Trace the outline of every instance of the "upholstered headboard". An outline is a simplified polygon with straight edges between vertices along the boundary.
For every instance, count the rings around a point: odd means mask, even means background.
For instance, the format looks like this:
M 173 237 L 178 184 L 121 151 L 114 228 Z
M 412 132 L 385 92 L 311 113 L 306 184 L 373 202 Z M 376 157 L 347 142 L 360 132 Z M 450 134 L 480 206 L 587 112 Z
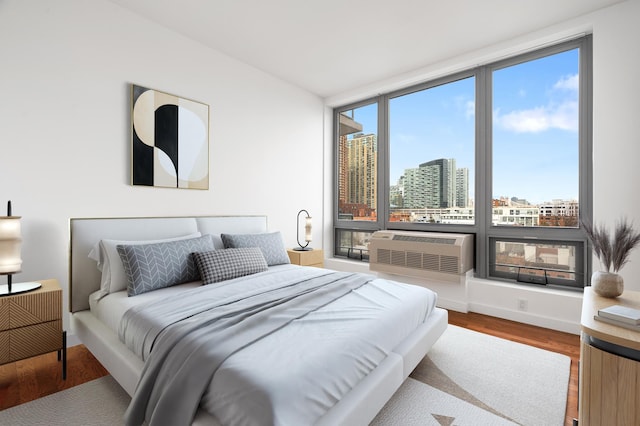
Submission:
M 69 227 L 70 233 L 70 252 L 69 261 L 70 311 L 74 312 L 89 309 L 89 295 L 100 288 L 101 273 L 97 270 L 96 262 L 88 257 L 89 251 L 102 239 L 125 240 L 151 240 L 183 236 L 197 232 L 213 235 L 216 248 L 223 248 L 220 233 L 259 233 L 267 231 L 267 216 L 198 216 L 194 217 L 111 218 L 71 218 Z

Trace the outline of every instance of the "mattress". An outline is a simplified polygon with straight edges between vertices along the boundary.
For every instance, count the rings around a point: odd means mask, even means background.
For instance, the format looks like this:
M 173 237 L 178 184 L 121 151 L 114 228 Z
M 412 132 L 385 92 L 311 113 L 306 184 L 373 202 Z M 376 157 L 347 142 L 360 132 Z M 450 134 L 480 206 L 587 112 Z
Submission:
M 259 417 L 261 423 L 284 424 L 310 423 L 319 418 L 375 368 L 393 349 L 426 320 L 435 306 L 436 294 L 428 289 L 387 280 L 375 278 L 366 285 L 316 311 L 312 312 L 229 357 L 217 371 L 201 403 L 202 408 L 216 416 L 222 424 L 254 424 Z M 121 316 L 129 309 L 168 297 L 176 298 L 181 292 L 200 287 L 200 283 L 196 282 L 168 288 L 128 298 L 125 292 L 113 293 L 99 300 L 92 296 L 90 302 L 92 313 L 117 334 Z M 244 283 L 259 279 L 261 275 L 274 277 L 277 272 L 296 274 L 303 270 L 319 270 L 291 265 L 283 265 L 255 275 L 249 280 L 242 278 L 211 287 L 211 291 L 240 291 Z M 269 416 L 264 419 L 265 409 Z

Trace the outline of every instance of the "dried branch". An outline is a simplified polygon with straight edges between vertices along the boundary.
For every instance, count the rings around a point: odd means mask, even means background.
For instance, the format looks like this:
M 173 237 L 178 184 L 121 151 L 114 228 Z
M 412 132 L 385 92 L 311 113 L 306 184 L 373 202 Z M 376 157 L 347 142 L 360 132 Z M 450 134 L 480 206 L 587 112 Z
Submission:
M 640 233 L 634 231 L 632 226 L 630 225 L 624 219 L 616 223 L 614 244 L 615 246 L 612 262 L 613 270 L 618 271 L 627 263 L 630 251 L 640 242 Z
M 630 252 L 640 243 L 640 232 L 634 231 L 632 224 L 628 224 L 626 219 L 624 218 L 616 223 L 614 234 L 611 238 L 608 232 L 603 226 L 598 227 L 581 221 L 580 223 L 592 244 L 594 253 L 598 258 L 607 272 L 617 272 L 627 263 Z

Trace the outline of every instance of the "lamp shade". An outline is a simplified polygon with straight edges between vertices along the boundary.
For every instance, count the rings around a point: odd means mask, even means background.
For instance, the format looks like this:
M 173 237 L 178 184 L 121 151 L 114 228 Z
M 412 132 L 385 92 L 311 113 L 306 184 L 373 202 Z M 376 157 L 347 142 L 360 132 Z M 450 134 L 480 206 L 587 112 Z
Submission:
M 312 241 L 312 218 L 308 215 L 305 220 L 305 241 L 308 243 Z
M 13 274 L 21 271 L 21 239 L 20 216 L 5 216 L 0 218 L 0 274 Z

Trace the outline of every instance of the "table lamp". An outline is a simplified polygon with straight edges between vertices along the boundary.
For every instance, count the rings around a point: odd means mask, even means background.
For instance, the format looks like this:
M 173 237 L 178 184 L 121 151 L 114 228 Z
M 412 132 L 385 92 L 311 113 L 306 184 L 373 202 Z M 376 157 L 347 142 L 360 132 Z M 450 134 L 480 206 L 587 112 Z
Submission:
M 299 247 L 296 247 L 292 250 L 301 251 L 309 251 L 314 250 L 308 246 L 312 239 L 312 219 L 307 211 L 303 209 L 298 212 L 297 219 L 297 240 Z M 306 244 L 303 246 L 300 242 L 299 234 L 300 226 L 300 216 L 303 212 L 306 214 L 305 221 L 305 240 Z
M 12 284 L 12 275 L 21 271 L 21 239 L 20 216 L 12 216 L 11 200 L 7 202 L 7 216 L 0 216 L 0 275 L 7 275 L 7 285 L 0 285 L 0 296 L 8 295 L 30 291 L 41 287 L 41 283 L 34 282 L 18 283 Z

